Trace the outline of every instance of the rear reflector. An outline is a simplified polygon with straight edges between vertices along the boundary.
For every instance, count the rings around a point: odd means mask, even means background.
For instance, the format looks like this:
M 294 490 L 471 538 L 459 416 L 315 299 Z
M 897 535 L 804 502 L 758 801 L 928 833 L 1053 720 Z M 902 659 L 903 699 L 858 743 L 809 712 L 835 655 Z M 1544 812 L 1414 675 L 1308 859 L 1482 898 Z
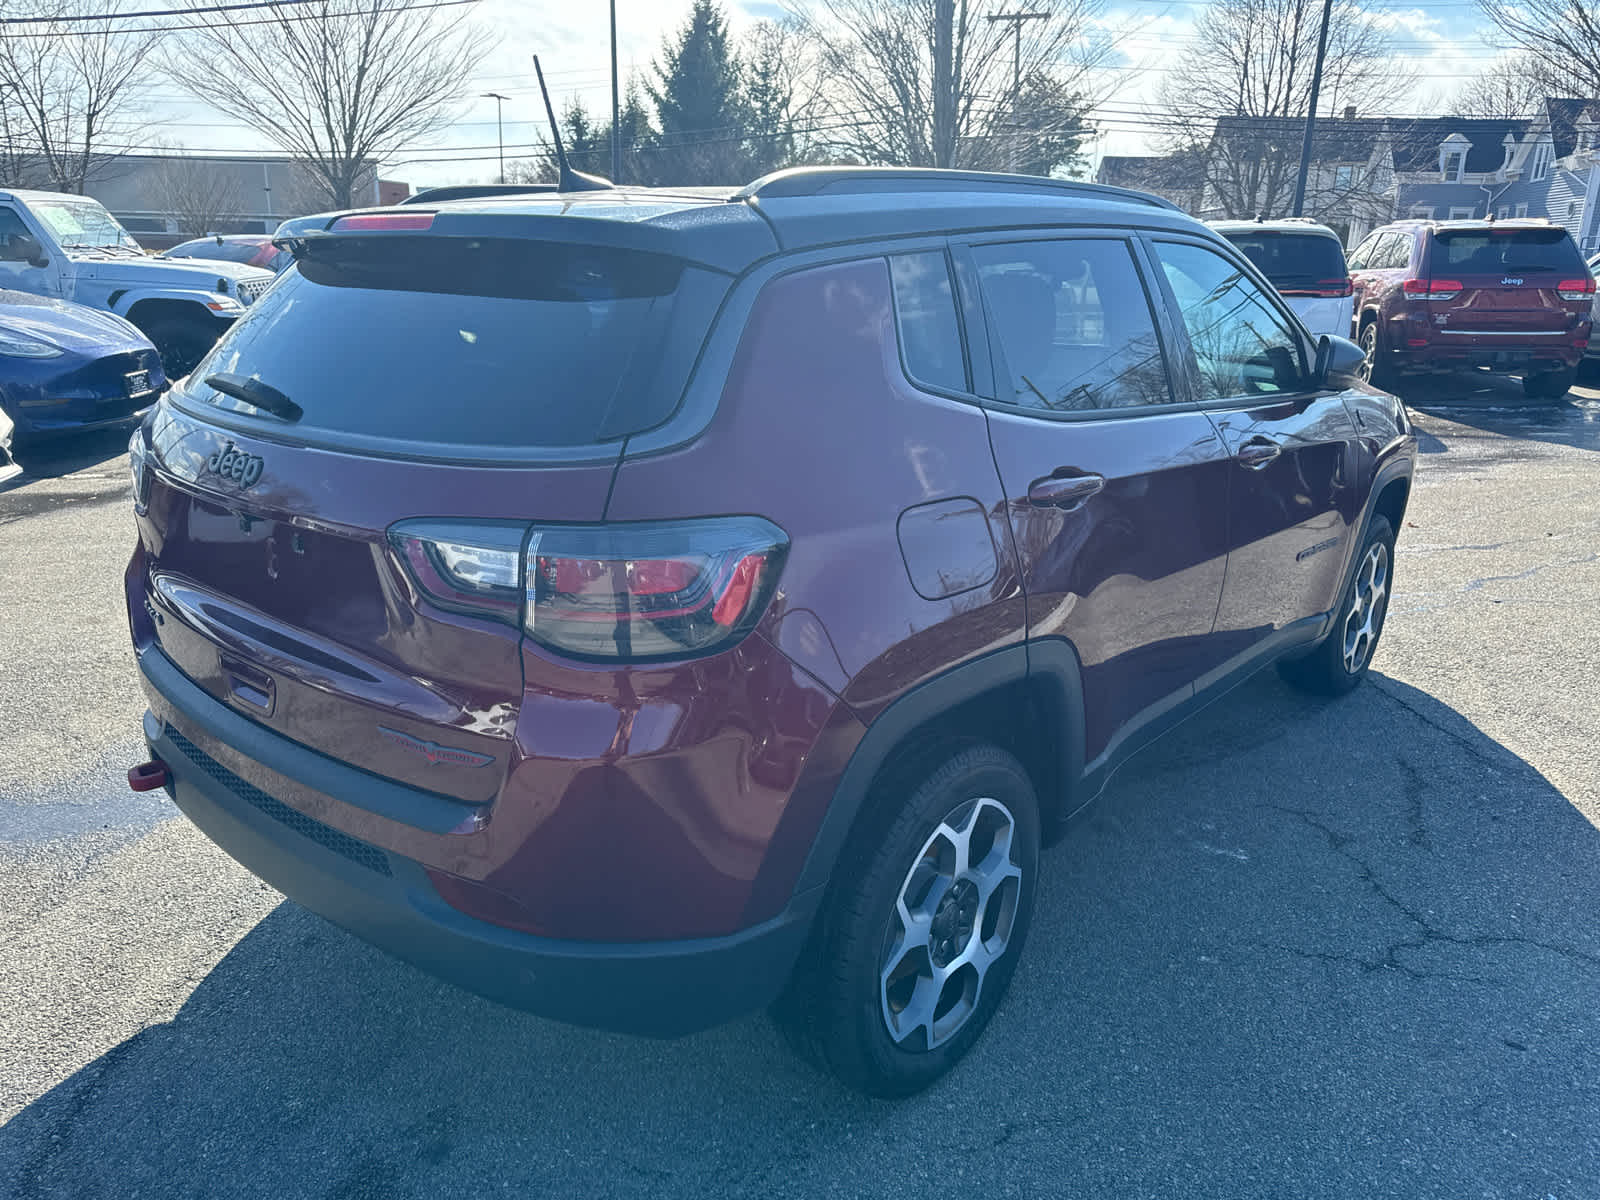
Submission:
M 416 213 L 379 213 L 357 214 L 336 219 L 331 229 L 338 232 L 405 231 L 416 232 L 430 229 L 436 215 L 430 212 Z
M 1402 290 L 1405 296 L 1432 301 L 1446 301 L 1456 298 L 1463 289 L 1463 283 L 1453 280 L 1433 280 L 1407 279 L 1402 282 Z
M 1558 283 L 1557 288 L 1558 296 L 1564 300 L 1583 300 L 1592 299 L 1596 290 L 1596 284 L 1593 278 L 1568 280 Z

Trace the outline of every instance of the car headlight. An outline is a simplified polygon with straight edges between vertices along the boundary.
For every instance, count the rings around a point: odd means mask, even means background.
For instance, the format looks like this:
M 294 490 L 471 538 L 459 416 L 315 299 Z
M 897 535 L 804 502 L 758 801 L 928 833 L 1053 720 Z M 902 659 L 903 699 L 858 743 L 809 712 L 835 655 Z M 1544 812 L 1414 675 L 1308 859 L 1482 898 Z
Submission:
M 61 348 L 44 341 L 0 326 L 0 356 L 33 359 L 47 359 L 61 356 L 64 352 Z

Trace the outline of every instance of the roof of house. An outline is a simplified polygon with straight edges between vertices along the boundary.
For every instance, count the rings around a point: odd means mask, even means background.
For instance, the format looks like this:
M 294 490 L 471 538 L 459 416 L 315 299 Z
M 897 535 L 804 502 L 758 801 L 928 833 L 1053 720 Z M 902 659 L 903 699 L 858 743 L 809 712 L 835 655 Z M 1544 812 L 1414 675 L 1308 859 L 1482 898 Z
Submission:
M 1592 121 L 1600 122 L 1600 101 L 1580 98 L 1552 98 L 1544 100 L 1545 111 L 1548 117 L 1556 158 L 1569 156 L 1577 147 L 1576 127 L 1579 120 L 1586 112 Z
M 1532 123 L 1529 119 L 1486 119 L 1442 117 L 1392 122 L 1395 168 L 1400 171 L 1417 172 L 1437 172 L 1440 168 L 1439 152 L 1442 144 L 1455 134 L 1468 141 L 1465 171 L 1471 173 L 1488 173 L 1498 170 L 1505 160 L 1505 139 L 1508 134 L 1519 140 L 1526 134 Z
M 1323 163 L 1365 163 L 1370 160 L 1389 124 L 1385 118 L 1330 118 L 1319 118 L 1314 131 L 1312 160 Z M 1303 138 L 1305 121 L 1300 117 L 1229 116 L 1217 119 L 1215 137 L 1226 142 L 1249 143 L 1264 141 L 1280 142 L 1298 146 Z
M 1197 187 L 1200 179 L 1181 155 L 1162 156 L 1105 156 L 1101 160 L 1094 179 L 1101 184 L 1147 190 L 1154 188 L 1183 190 Z

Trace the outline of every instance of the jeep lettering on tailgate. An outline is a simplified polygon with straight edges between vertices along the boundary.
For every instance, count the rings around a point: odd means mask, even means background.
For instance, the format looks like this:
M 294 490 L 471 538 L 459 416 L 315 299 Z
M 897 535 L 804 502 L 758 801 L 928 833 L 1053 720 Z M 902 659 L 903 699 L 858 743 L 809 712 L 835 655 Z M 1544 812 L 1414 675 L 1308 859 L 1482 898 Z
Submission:
M 264 466 L 263 459 L 259 456 L 247 454 L 235 448 L 230 439 L 223 449 L 210 456 L 206 461 L 205 470 L 231 480 L 243 488 L 249 488 L 259 480 Z

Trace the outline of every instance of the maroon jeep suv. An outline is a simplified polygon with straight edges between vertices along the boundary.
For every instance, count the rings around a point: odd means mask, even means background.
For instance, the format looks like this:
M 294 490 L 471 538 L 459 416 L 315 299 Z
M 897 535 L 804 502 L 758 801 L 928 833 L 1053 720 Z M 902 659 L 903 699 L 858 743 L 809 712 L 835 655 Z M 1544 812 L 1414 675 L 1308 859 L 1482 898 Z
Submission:
M 1570 389 L 1588 346 L 1596 284 L 1566 228 L 1545 221 L 1544 220 L 1404 221 L 1377 229 L 1348 257 L 1355 289 L 1356 338 L 1368 356 L 1367 378 L 1380 386 L 1391 386 L 1398 375 L 1478 368 L 1520 374 L 1529 398 L 1559 399 Z
M 209 838 L 289 897 L 400 956 L 494 999 L 571 1022 L 653 1034 L 683 1034 L 768 1004 L 797 1042 L 861 1090 L 902 1095 L 935 1080 L 974 1043 L 1000 1000 L 1024 945 L 1046 844 L 1128 756 L 1191 710 L 1272 662 L 1305 688 L 1339 694 L 1363 679 L 1383 627 L 1416 446 L 1402 405 L 1359 381 L 1360 349 L 1337 337 L 1315 341 L 1229 243 L 1161 200 L 1112 188 L 983 174 L 818 168 L 777 174 L 737 192 L 612 190 L 471 199 L 305 221 L 284 239 L 297 262 L 148 418 L 131 445 L 138 537 L 125 581 L 152 758 L 129 774 L 136 788 L 164 788 Z

